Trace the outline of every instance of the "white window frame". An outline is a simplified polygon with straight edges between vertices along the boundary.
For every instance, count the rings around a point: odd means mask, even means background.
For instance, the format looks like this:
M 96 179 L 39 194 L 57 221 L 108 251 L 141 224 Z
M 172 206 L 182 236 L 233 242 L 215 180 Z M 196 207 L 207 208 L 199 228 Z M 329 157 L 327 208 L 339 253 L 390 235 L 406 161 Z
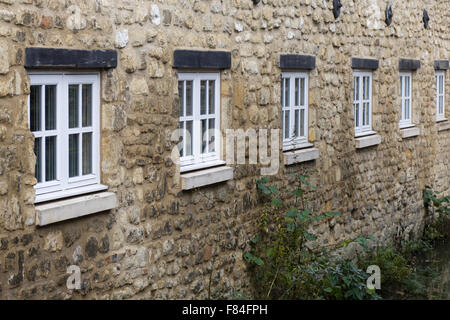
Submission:
M 193 121 L 192 155 L 188 156 L 180 156 L 180 172 L 186 172 L 210 167 L 225 164 L 225 161 L 221 160 L 221 149 L 222 143 L 220 113 L 221 109 L 220 92 L 220 72 L 180 72 L 178 75 L 178 81 L 193 81 L 193 91 L 192 116 L 186 116 L 185 110 L 183 116 L 179 116 L 179 121 Z M 215 119 L 214 124 L 214 152 L 201 153 L 201 145 L 200 141 L 201 131 L 201 121 L 207 119 Z M 215 81 L 214 94 L 214 113 L 211 114 L 201 115 L 201 96 L 201 81 L 206 81 L 209 87 L 209 80 Z M 180 97 L 180 100 L 184 102 L 183 107 L 185 109 L 186 97 L 185 99 L 186 91 L 183 90 L 184 97 Z M 209 110 L 209 99 L 206 99 L 206 109 Z M 181 135 L 184 136 L 187 131 L 182 129 Z M 207 131 L 206 134 L 208 135 L 212 133 Z M 187 150 L 184 144 L 183 150 Z M 179 143 L 184 143 L 186 139 Z M 207 88 L 208 95 L 209 93 Z
M 413 94 L 412 89 L 412 72 L 399 72 L 400 86 L 400 102 L 401 100 L 400 106 L 401 110 L 400 111 L 400 115 L 399 128 L 405 128 L 413 126 L 412 119 L 412 112 L 413 108 L 412 104 L 413 102 L 412 98 Z M 409 79 L 409 86 L 405 86 L 406 79 Z M 409 95 L 406 95 L 405 89 L 409 90 L 408 91 Z
M 35 203 L 63 198 L 75 195 L 97 191 L 106 189 L 108 187 L 100 185 L 100 73 L 52 72 L 28 72 L 31 86 L 39 85 L 43 86 L 48 85 L 56 85 L 56 129 L 50 132 L 44 131 L 45 113 L 45 99 L 44 94 L 41 94 L 41 131 L 36 132 L 32 132 L 36 138 L 47 136 L 57 136 L 56 140 L 56 161 L 57 165 L 56 174 L 56 180 L 46 182 L 44 181 L 40 182 L 35 185 L 36 197 Z M 90 127 L 69 128 L 68 119 L 69 109 L 69 98 L 68 89 L 70 84 L 92 84 L 92 123 Z M 79 133 L 79 153 L 78 168 L 81 175 L 82 169 L 82 132 L 92 132 L 92 173 L 90 174 L 69 178 L 69 158 L 68 154 L 69 148 L 69 134 Z M 79 90 L 79 107 L 78 111 L 79 123 L 81 123 L 82 111 L 82 105 L 81 101 L 82 90 Z M 30 94 L 28 98 L 28 123 L 30 123 Z M 42 163 L 42 172 L 45 172 L 45 156 L 43 156 Z M 44 154 L 44 149 L 43 147 L 41 153 Z M 43 173 L 41 178 L 45 179 Z
M 437 71 L 435 72 L 436 92 L 436 119 L 437 121 L 441 121 L 446 120 L 445 115 L 445 83 L 446 85 L 445 71 Z M 440 93 L 440 87 L 439 85 L 442 78 L 442 93 Z M 440 103 L 440 99 L 442 96 L 442 110 L 441 112 Z
M 309 87 L 309 74 L 306 72 L 283 72 L 281 81 L 281 99 L 282 113 L 281 117 L 282 127 L 283 151 L 298 149 L 311 146 L 308 142 L 308 119 L 309 103 L 308 99 Z M 301 79 L 304 79 L 304 104 L 301 106 Z M 285 113 L 289 111 L 288 137 L 286 138 L 285 129 L 286 131 L 286 124 Z M 289 101 L 286 103 L 286 93 L 285 91 L 287 79 L 289 79 Z M 298 111 L 298 122 L 297 124 L 299 132 L 295 136 L 295 112 Z M 304 112 L 304 116 L 303 123 L 302 125 L 301 113 L 302 109 Z M 296 80 L 298 80 L 298 87 L 297 98 L 296 96 Z M 302 135 L 300 130 L 302 126 L 304 130 Z
M 353 73 L 353 99 L 354 121 L 355 137 L 376 133 L 372 129 L 372 92 L 373 74 L 371 71 L 367 71 L 355 70 Z M 369 80 L 368 94 L 368 98 L 364 99 L 364 78 L 368 78 Z M 363 106 L 367 103 L 367 107 Z M 364 112 L 364 107 L 366 111 L 365 114 Z M 357 82 L 357 77 L 358 79 L 358 85 Z M 368 106 L 368 113 L 367 111 Z

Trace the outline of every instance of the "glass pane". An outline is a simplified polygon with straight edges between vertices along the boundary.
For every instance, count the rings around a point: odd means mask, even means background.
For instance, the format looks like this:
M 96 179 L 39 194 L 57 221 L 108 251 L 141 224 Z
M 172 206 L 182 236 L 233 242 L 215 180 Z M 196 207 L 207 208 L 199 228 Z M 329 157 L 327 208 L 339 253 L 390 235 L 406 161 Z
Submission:
M 299 106 L 299 78 L 295 78 L 295 106 Z
M 186 116 L 192 116 L 193 96 L 193 81 L 186 81 L 186 88 L 185 86 L 186 94 Z
M 192 154 L 192 150 L 193 132 L 193 121 L 187 121 L 186 124 L 186 155 L 184 156 L 191 156 Z
M 69 128 L 74 128 L 78 127 L 78 114 L 79 96 L 78 92 L 79 90 L 79 86 L 77 85 L 69 85 Z
M 285 91 L 284 95 L 285 99 L 285 107 L 290 106 L 290 80 L 291 79 L 287 78 L 285 80 Z
M 209 119 L 209 137 L 208 146 L 209 152 L 215 152 L 215 130 L 214 132 L 215 126 L 215 119 Z
M 30 130 L 33 131 L 40 131 L 41 129 L 41 87 L 43 86 L 31 86 L 30 89 L 31 89 L 30 96 Z
M 284 94 L 285 80 L 286 79 L 282 78 L 281 85 L 281 105 L 284 106 Z
M 410 96 L 410 78 L 408 75 L 406 78 L 406 82 L 405 86 L 406 92 L 405 96 L 408 97 Z
M 405 116 L 407 121 L 409 118 L 410 120 L 410 100 L 409 98 L 406 102 L 406 108 L 405 112 L 406 116 Z
M 209 83 L 209 114 L 214 114 L 215 112 L 215 82 L 214 80 L 210 80 Z
M 34 152 L 36 156 L 35 172 L 35 176 L 37 180 L 38 183 L 42 182 L 42 161 L 41 142 L 41 138 L 35 138 Z
M 284 124 L 285 122 L 284 131 L 284 135 L 285 139 L 289 139 L 290 137 L 289 131 L 290 123 L 289 118 L 290 120 L 290 114 L 289 116 L 290 111 L 288 110 L 287 109 L 284 113 Z
M 354 80 L 355 80 L 354 89 L 354 101 L 358 101 L 359 99 L 359 77 L 355 77 Z
M 305 110 L 303 109 L 301 109 L 300 120 L 300 136 L 304 137 L 306 136 L 305 131 L 306 124 L 305 119 Z
M 439 113 L 442 114 L 444 113 L 444 96 L 439 96 Z
M 45 180 L 48 181 L 56 180 L 56 136 L 51 136 L 53 137 L 46 137 L 45 140 L 45 176 L 46 176 Z
M 363 105 L 363 109 L 362 120 L 362 125 L 364 126 L 366 123 L 366 103 L 361 104 Z
M 299 110 L 295 110 L 294 117 L 294 131 L 293 133 L 294 137 L 298 137 L 299 135 Z
M 48 130 L 55 130 L 56 128 L 56 85 L 48 85 L 46 86 L 45 87 L 45 129 Z
M 369 98 L 369 77 L 364 77 L 363 80 L 364 84 L 364 88 L 363 89 L 364 95 L 363 99 L 366 100 L 370 99 Z
M 206 153 L 207 151 L 207 124 L 206 119 L 202 120 L 201 121 L 201 137 L 199 137 L 201 140 L 201 153 Z
M 180 104 L 179 108 L 180 106 L 179 112 L 180 110 L 180 117 L 183 117 L 184 115 L 184 91 L 183 89 L 184 85 L 184 81 L 178 81 L 178 91 Z
M 83 133 L 82 140 L 82 174 L 84 175 L 93 173 L 92 172 L 92 133 Z
M 369 125 L 370 114 L 370 110 L 369 103 L 366 103 L 366 121 L 365 125 Z
M 439 78 L 440 79 L 439 82 L 439 94 L 443 94 L 444 92 L 444 76 L 441 75 Z
M 404 77 L 400 76 L 400 95 L 403 96 L 403 81 Z
M 207 82 L 206 80 L 202 80 L 201 83 L 200 103 L 200 114 L 202 114 L 202 115 L 206 114 L 206 110 L 207 92 Z
M 92 85 L 90 84 L 86 84 L 82 86 L 82 126 L 84 127 L 88 127 L 92 126 Z
M 301 106 L 305 106 L 305 102 L 306 88 L 306 82 L 305 78 L 301 78 L 301 87 L 300 85 L 301 91 L 301 96 L 300 94 L 301 99 L 300 102 Z
M 359 103 L 355 103 L 354 105 L 355 111 L 355 126 L 357 127 L 361 126 L 359 124 Z
M 185 156 L 184 155 L 184 143 L 185 139 L 184 126 L 184 122 L 179 122 L 179 124 L 178 128 L 181 129 L 181 134 L 180 141 L 178 145 L 180 156 L 181 157 Z
M 79 134 L 70 134 L 69 137 L 69 177 L 75 177 L 79 175 L 79 166 L 78 162 L 79 156 L 78 158 L 79 152 Z

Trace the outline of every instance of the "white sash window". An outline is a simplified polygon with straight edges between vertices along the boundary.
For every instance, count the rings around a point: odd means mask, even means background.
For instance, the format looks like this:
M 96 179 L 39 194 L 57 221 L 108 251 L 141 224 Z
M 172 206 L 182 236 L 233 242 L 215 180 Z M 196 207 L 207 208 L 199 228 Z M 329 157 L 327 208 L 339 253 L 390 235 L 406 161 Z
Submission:
M 400 82 L 401 104 L 401 116 L 399 124 L 400 128 L 405 127 L 411 126 L 412 124 L 411 113 L 412 115 L 412 74 L 409 72 L 400 73 Z
M 436 86 L 436 104 L 437 116 L 437 120 L 445 120 L 445 72 L 441 71 L 437 72 L 436 72 L 435 76 Z
M 372 132 L 372 73 L 370 72 L 354 71 L 354 83 L 353 98 L 355 126 L 355 136 L 362 135 Z
M 286 150 L 300 148 L 308 143 L 308 73 L 290 72 L 285 72 L 282 74 L 281 93 L 282 117 L 282 126 L 283 150 Z
M 100 175 L 99 152 L 100 148 L 99 115 L 100 102 L 99 93 L 99 74 L 81 74 L 57 73 L 46 74 L 41 73 L 37 74 L 30 74 L 31 90 L 29 97 L 29 124 L 35 138 L 34 152 L 36 156 L 35 175 L 37 180 L 36 189 L 36 202 L 51 200 L 88 192 L 97 191 L 100 181 Z
M 180 109 L 179 128 L 181 131 L 182 140 L 178 146 L 180 154 L 180 171 L 183 172 L 199 169 L 225 163 L 220 158 L 221 139 L 220 130 L 220 73 L 180 73 L 178 79 L 178 86 L 180 102 Z

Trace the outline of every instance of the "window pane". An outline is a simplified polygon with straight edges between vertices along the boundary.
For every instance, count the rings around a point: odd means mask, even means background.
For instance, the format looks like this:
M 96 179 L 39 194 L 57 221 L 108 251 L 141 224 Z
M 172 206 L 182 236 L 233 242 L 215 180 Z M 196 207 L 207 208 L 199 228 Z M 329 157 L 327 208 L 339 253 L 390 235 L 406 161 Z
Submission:
M 193 96 L 193 81 L 186 81 L 186 88 L 185 86 L 186 94 L 186 116 L 192 116 Z
M 368 100 L 369 98 L 369 77 L 363 77 L 363 98 L 364 100 Z
M 285 80 L 285 90 L 284 94 L 285 100 L 285 105 L 283 106 L 290 106 L 290 80 L 291 79 L 287 78 Z
M 192 150 L 193 132 L 193 121 L 186 121 L 186 144 L 185 143 L 186 148 L 186 152 L 185 156 L 191 156 L 192 154 Z
M 79 175 L 79 166 L 78 162 L 79 156 L 78 158 L 79 152 L 79 134 L 73 134 L 69 135 L 69 151 L 68 149 L 69 157 L 69 177 L 75 177 Z
M 298 137 L 299 135 L 299 110 L 295 110 L 294 113 L 294 131 L 293 133 L 294 137 Z
M 287 109 L 284 113 L 284 124 L 285 122 L 284 131 L 284 135 L 285 139 L 289 139 L 290 137 L 289 131 L 290 129 L 290 123 L 289 118 L 290 120 L 290 114 L 289 116 L 290 111 L 288 110 Z
M 407 99 L 406 104 L 405 114 L 405 118 L 406 120 L 410 119 L 410 99 Z
M 369 103 L 366 103 L 366 120 L 365 125 L 369 125 L 370 113 Z
M 52 136 L 50 137 L 46 137 L 45 140 L 45 176 L 45 180 L 48 181 L 56 180 L 56 169 L 57 165 L 56 162 L 56 136 Z
M 209 137 L 208 146 L 209 152 L 215 152 L 215 130 L 214 132 L 215 126 L 215 119 L 209 119 Z
M 295 78 L 295 106 L 299 106 L 299 78 Z
M 439 96 L 439 113 L 442 114 L 444 113 L 444 96 Z
M 31 86 L 30 89 L 31 89 L 30 96 L 30 130 L 33 131 L 40 131 L 41 129 L 41 86 Z
M 306 137 L 305 130 L 306 125 L 305 118 L 305 110 L 303 109 L 301 109 L 300 120 L 300 136 L 304 137 L 305 135 Z
M 82 174 L 84 175 L 93 173 L 92 172 L 92 133 L 83 133 L 82 140 Z
M 444 92 L 444 76 L 441 75 L 439 78 L 440 79 L 439 84 L 439 94 L 443 94 Z
M 200 138 L 201 146 L 201 153 L 206 153 L 207 151 L 207 126 L 206 119 L 202 120 L 201 121 L 201 137 L 198 138 Z
M 305 106 L 306 87 L 306 83 L 305 78 L 301 78 L 301 87 L 300 85 L 301 91 L 300 95 L 301 99 L 300 102 L 301 106 Z
M 38 183 L 42 182 L 42 161 L 41 142 L 41 138 L 35 138 L 34 152 L 36 156 L 35 172 L 35 176 L 37 180 Z
M 184 81 L 178 81 L 178 91 L 180 104 L 179 108 L 180 106 L 179 112 L 180 110 L 180 117 L 183 117 L 184 115 Z
M 202 80 L 201 83 L 200 103 L 200 114 L 202 114 L 202 115 L 206 114 L 206 108 L 207 94 L 207 90 L 206 85 L 207 87 L 207 82 L 206 80 Z
M 285 84 L 285 80 L 286 79 L 282 78 L 281 85 L 281 105 L 284 106 L 284 92 Z
M 49 85 L 45 86 L 45 129 L 48 130 L 55 130 L 56 128 L 56 86 L 54 85 Z
M 355 103 L 354 105 L 355 113 L 355 126 L 358 127 L 360 126 L 359 121 L 359 103 Z
M 408 75 L 406 78 L 406 82 L 405 86 L 406 92 L 405 96 L 408 97 L 410 97 L 410 78 Z
M 404 77 L 400 76 L 400 96 L 402 97 L 404 95 L 403 90 L 403 81 Z
M 366 103 L 361 104 L 363 105 L 362 118 L 362 125 L 364 126 L 366 123 Z
M 181 130 L 180 133 L 180 139 L 178 145 L 178 146 L 180 157 L 183 157 L 184 155 L 184 151 L 185 137 L 184 126 L 184 122 L 179 122 L 178 128 Z
M 77 85 L 69 85 L 69 128 L 74 128 L 78 127 L 78 109 L 79 101 L 78 103 L 79 97 L 79 93 L 78 95 L 79 90 L 79 86 Z
M 354 80 L 355 80 L 354 87 L 354 101 L 358 101 L 359 99 L 359 77 L 355 77 Z
M 92 85 L 90 84 L 86 84 L 82 86 L 82 126 L 84 127 L 88 127 L 92 126 Z
M 209 114 L 214 114 L 215 112 L 215 82 L 214 80 L 210 80 L 209 83 Z

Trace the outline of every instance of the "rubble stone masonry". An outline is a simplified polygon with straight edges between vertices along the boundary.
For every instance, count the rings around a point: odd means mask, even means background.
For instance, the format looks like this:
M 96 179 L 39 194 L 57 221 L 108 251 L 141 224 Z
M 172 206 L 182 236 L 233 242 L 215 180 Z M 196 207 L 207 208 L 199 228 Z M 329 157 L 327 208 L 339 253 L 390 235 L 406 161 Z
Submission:
M 281 83 L 280 54 L 298 54 L 314 56 L 317 64 L 309 73 L 309 140 L 320 152 L 317 160 L 284 166 L 280 149 L 280 173 L 269 178 L 280 187 L 291 185 L 291 174 L 315 168 L 311 179 L 318 189 L 309 195 L 313 209 L 340 211 L 344 216 L 315 225 L 314 231 L 323 244 L 330 247 L 360 235 L 372 235 L 380 242 L 391 242 L 395 236 L 414 237 L 422 231 L 424 220 L 422 193 L 425 184 L 448 194 L 450 183 L 450 131 L 445 123 L 436 123 L 435 60 L 450 60 L 450 1 L 393 1 L 393 23 L 387 27 L 384 14 L 387 0 L 344 1 L 340 17 L 334 19 L 331 0 L 262 0 L 257 4 L 245 0 L 0 0 L 0 299 L 177 299 L 206 298 L 212 271 L 212 289 L 216 297 L 229 298 L 236 292 L 249 292 L 246 264 L 242 257 L 254 230 L 261 207 L 255 182 L 261 178 L 259 165 L 233 165 L 233 180 L 182 192 L 178 181 L 178 172 L 170 157 L 174 145 L 169 134 L 178 124 L 178 104 L 177 69 L 173 67 L 173 52 L 178 49 L 231 51 L 231 68 L 220 71 L 221 129 L 281 128 Z M 76 49 L 112 49 L 118 52 L 117 68 L 101 69 L 101 183 L 118 196 L 115 209 L 40 227 L 36 225 L 34 138 L 28 123 L 29 70 L 25 68 L 25 50 L 30 47 Z M 382 139 L 379 145 L 357 149 L 354 128 L 352 61 L 353 57 L 379 60 L 379 66 L 373 73 L 373 129 Z M 421 67 L 413 73 L 413 121 L 420 130 L 419 136 L 404 138 L 400 132 L 399 58 L 420 60 Z M 66 288 L 67 267 L 74 264 L 82 268 L 82 289 L 73 291 Z M 450 118 L 450 70 L 446 74 L 446 118 Z M 430 15 L 429 27 L 424 29 L 423 9 Z

